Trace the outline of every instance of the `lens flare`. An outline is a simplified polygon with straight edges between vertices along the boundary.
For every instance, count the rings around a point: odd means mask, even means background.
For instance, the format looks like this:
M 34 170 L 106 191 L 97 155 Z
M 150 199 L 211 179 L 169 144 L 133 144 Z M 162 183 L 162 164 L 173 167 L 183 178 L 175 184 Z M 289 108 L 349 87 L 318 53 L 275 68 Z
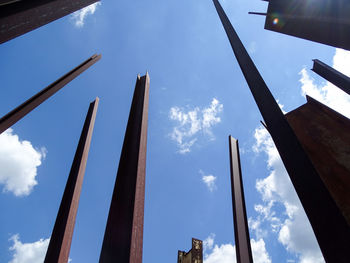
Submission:
M 276 25 L 278 24 L 279 20 L 278 18 L 274 18 L 273 20 L 273 24 Z

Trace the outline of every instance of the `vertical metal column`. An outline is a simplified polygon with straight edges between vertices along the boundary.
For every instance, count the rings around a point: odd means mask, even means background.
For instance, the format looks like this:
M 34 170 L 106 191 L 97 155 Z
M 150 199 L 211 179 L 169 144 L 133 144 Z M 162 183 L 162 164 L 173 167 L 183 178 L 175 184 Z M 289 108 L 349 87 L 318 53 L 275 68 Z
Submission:
M 16 37 L 31 31 L 35 29 L 87 6 L 99 1 L 100 0 L 34 0 L 0 0 L 0 44 L 10 40 Z
M 350 77 L 347 76 L 338 71 L 324 63 L 317 59 L 314 60 L 314 62 L 312 70 L 316 73 L 336 86 L 342 90 L 350 95 Z
M 71 81 L 99 60 L 100 60 L 101 56 L 96 54 L 91 57 L 75 68 L 51 84 L 13 110 L 4 116 L 0 120 L 0 134 L 6 130 L 42 103 L 53 95 Z
M 94 126 L 99 100 L 97 97 L 95 101 L 91 102 L 89 108 L 82 131 L 72 165 L 57 216 L 44 262 L 47 263 L 68 263 L 69 255 L 76 217 L 85 170 Z
M 138 76 L 137 79 L 131 107 L 122 150 L 114 189 L 111 203 L 99 262 L 102 263 L 110 263 L 114 262 L 125 263 L 142 263 L 143 231 L 144 206 L 145 188 L 145 173 L 147 142 L 148 105 L 149 101 L 149 73 L 142 77 Z
M 230 163 L 231 181 L 232 203 L 233 209 L 234 225 L 234 229 L 236 249 L 236 255 L 237 263 L 253 263 L 249 232 L 246 211 L 244 194 L 242 178 L 241 171 L 240 158 L 238 145 L 238 141 L 231 136 L 229 136 Z
M 282 160 L 310 222 L 326 262 L 342 263 L 346 263 L 350 257 L 350 229 L 345 219 L 321 179 L 297 138 L 281 110 L 272 95 L 254 64 L 247 52 L 221 6 L 217 0 L 213 0 L 215 6 L 230 42 L 231 46 L 250 89 L 258 107 L 262 115 Z

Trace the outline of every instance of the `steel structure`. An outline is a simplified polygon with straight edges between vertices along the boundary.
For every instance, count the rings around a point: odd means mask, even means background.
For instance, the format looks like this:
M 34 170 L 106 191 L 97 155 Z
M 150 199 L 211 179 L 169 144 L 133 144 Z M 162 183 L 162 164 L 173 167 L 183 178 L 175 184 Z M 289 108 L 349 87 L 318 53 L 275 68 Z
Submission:
M 230 163 L 231 181 L 232 204 L 233 208 L 234 228 L 236 251 L 236 255 L 237 263 L 253 263 L 252 253 L 251 249 L 249 232 L 246 211 L 241 169 L 238 141 L 231 136 L 229 136 Z
M 68 263 L 69 255 L 76 217 L 85 170 L 94 126 L 99 100 L 97 97 L 95 101 L 91 102 L 89 108 L 81 134 L 74 158 L 64 192 L 57 216 L 44 262 L 49 263 L 55 262 L 60 263 Z
M 145 173 L 147 142 L 148 105 L 149 97 L 149 73 L 142 77 L 138 76 L 137 79 L 131 107 L 122 150 L 114 189 L 105 231 L 99 262 L 104 263 L 120 262 L 141 263 L 142 259 L 143 233 L 144 204 L 145 186 Z
M 350 2 L 347 0 L 318 0 L 313 2 L 302 0 L 269 0 L 268 8 L 265 23 L 265 29 L 293 36 L 321 43 L 345 49 L 350 50 L 350 40 L 349 36 L 350 28 Z
M 99 1 L 100 0 L 0 0 L 0 44 L 26 33 L 78 10 L 89 5 Z
M 215 6 L 240 67 L 273 140 L 300 200 L 312 227 L 326 262 L 342 263 L 346 263 L 350 257 L 350 228 L 320 177 L 278 105 L 246 50 L 221 6 L 218 0 L 213 0 Z
M 101 58 L 101 55 L 94 55 L 88 59 L 78 66 L 54 82 L 29 99 L 13 110 L 4 116 L 0 120 L 0 134 L 9 128 L 19 120 L 38 106 L 50 97 L 83 72 L 95 63 Z
M 342 90 L 350 95 L 350 77 L 347 76 L 338 71 L 324 63 L 317 59 L 315 59 L 314 62 L 312 70 L 316 73 L 336 86 Z

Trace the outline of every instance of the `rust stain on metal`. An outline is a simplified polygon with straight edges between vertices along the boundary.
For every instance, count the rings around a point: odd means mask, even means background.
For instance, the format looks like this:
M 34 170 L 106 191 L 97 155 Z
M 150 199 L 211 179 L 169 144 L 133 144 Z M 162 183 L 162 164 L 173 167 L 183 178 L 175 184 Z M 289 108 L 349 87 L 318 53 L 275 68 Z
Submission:
M 138 76 L 137 79 L 132 103 L 127 126 L 114 189 L 110 208 L 102 247 L 100 257 L 100 263 L 121 262 L 142 263 L 143 234 L 144 209 L 145 187 L 145 179 L 147 140 L 148 107 L 149 95 L 149 78 L 148 73 L 142 77 Z
M 287 119 L 305 150 L 313 163 L 319 174 L 350 226 L 350 193 L 349 195 L 350 184 L 350 120 L 337 112 L 308 96 L 307 97 L 307 103 L 292 111 L 286 114 Z
M 35 95 L 7 114 L 0 119 L 0 134 L 9 128 L 19 120 L 38 106 L 53 95 L 71 81 L 95 63 L 101 59 L 101 55 L 97 55 L 95 54 L 78 66 L 70 71 L 47 87 L 45 88 Z
M 64 263 L 68 262 L 72 238 L 74 230 L 76 216 L 78 208 L 81 190 L 91 141 L 98 106 L 99 100 L 97 97 L 96 100 L 90 104 L 89 108 L 82 131 L 77 148 L 70 172 L 64 192 L 53 230 L 44 263 L 49 263 L 53 262 Z

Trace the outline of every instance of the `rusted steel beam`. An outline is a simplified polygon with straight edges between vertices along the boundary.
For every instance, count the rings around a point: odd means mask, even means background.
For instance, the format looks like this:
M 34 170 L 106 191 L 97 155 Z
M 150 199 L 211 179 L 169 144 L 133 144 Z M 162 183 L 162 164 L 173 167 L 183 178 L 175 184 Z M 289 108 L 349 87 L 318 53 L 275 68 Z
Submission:
M 232 203 L 233 209 L 234 224 L 234 228 L 236 251 L 236 255 L 237 263 L 253 263 L 249 232 L 248 225 L 245 202 L 243 186 L 241 170 L 240 157 L 239 152 L 238 141 L 229 135 L 230 162 L 231 182 Z
M 350 257 L 350 229 L 342 214 L 316 170 L 300 143 L 257 69 L 239 38 L 221 6 L 217 0 L 213 0 L 215 6 L 230 42 L 234 53 L 258 107 L 260 111 L 291 180 L 310 222 L 326 262 L 342 263 L 346 263 Z
M 350 77 L 347 76 L 338 71 L 324 63 L 317 59 L 313 59 L 314 62 L 312 70 L 316 73 L 336 86 L 342 90 L 350 95 Z
M 350 50 L 350 39 L 348 35 L 350 31 L 350 6 L 348 0 L 320 0 L 314 1 L 311 5 L 309 1 L 301 0 L 270 0 L 268 6 L 267 14 L 265 22 L 265 29 L 280 33 L 289 35 L 340 48 Z
M 10 112 L 4 116 L 0 120 L 0 134 L 9 128 L 19 120 L 38 106 L 42 103 L 47 99 L 53 95 L 71 81 L 95 63 L 101 58 L 101 55 L 94 55 L 88 59 L 78 66 L 48 86 L 32 97 Z
M 57 216 L 44 262 L 49 263 L 55 262 L 60 263 L 68 263 L 69 255 L 76 217 L 85 170 L 94 126 L 99 100 L 97 97 L 95 101 L 91 102 L 89 108 L 81 134 L 74 158 L 64 192 Z
M 99 1 L 100 0 L 23 0 L 19 1 L 1 0 L 0 5 L 0 44 L 40 27 L 87 6 Z
M 144 202 L 145 190 L 145 171 L 146 161 L 147 139 L 148 106 L 149 100 L 149 74 L 142 77 L 138 76 L 137 79 L 131 107 L 122 150 L 114 189 L 111 203 L 99 262 L 104 263 L 119 262 L 142 263 L 143 234 Z

